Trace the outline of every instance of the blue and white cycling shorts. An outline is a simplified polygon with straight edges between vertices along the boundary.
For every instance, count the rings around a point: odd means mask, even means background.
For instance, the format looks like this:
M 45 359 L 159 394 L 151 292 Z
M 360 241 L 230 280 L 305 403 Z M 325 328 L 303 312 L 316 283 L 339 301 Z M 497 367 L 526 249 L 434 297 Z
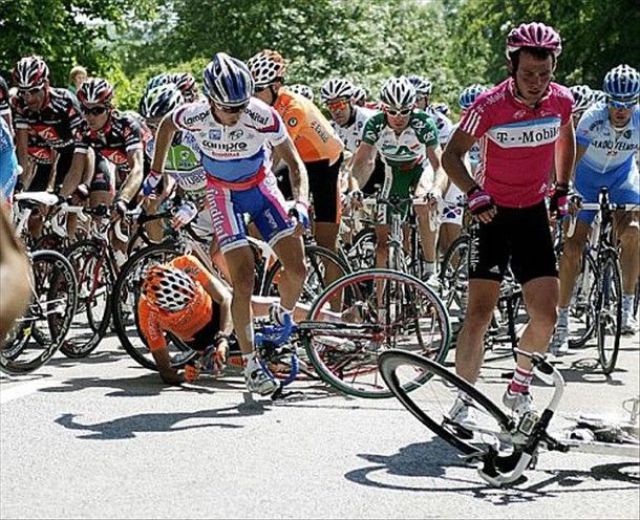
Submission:
M 619 174 L 602 174 L 597 172 L 581 169 L 576 170 L 575 185 L 576 189 L 583 199 L 584 203 L 594 203 L 598 202 L 598 195 L 601 188 L 604 187 L 608 188 L 610 201 L 617 204 L 629 204 L 640 205 L 640 177 L 637 170 L 633 169 L 629 172 L 623 172 Z M 592 224 L 597 212 L 593 211 L 581 210 L 578 214 L 578 219 L 589 225 Z
M 269 172 L 257 185 L 241 190 L 223 187 L 210 178 L 206 191 L 206 198 L 207 206 L 211 214 L 213 229 L 222 252 L 228 251 L 238 247 L 248 246 L 247 233 L 244 215 L 247 214 L 259 229 L 263 239 L 273 247 L 280 239 L 293 233 L 295 228 L 293 223 L 287 212 L 284 198 L 277 186 L 277 181 L 274 175 Z

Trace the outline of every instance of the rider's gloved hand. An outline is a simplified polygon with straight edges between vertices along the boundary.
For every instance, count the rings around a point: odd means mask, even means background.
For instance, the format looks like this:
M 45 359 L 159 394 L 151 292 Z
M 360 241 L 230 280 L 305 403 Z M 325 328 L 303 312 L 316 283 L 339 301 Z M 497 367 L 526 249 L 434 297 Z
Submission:
M 162 173 L 158 171 L 151 169 L 142 184 L 142 192 L 145 197 L 151 195 L 155 190 L 158 185 L 162 179 Z
M 309 229 L 310 223 L 308 212 L 308 204 L 304 202 L 300 201 L 296 201 L 294 207 L 289 210 L 289 215 L 303 225 L 305 229 Z
M 173 218 L 172 223 L 175 228 L 179 228 L 187 224 L 193 220 L 197 216 L 198 210 L 194 203 L 190 201 L 184 201 L 180 206 L 176 212 Z
M 488 211 L 489 211 L 495 207 L 492 196 L 478 186 L 476 186 L 467 192 L 468 208 L 474 216 L 477 216 Z
M 550 196 L 550 201 L 549 210 L 552 215 L 558 218 L 561 218 L 567 215 L 569 210 L 569 187 L 567 183 L 557 183 L 554 189 Z

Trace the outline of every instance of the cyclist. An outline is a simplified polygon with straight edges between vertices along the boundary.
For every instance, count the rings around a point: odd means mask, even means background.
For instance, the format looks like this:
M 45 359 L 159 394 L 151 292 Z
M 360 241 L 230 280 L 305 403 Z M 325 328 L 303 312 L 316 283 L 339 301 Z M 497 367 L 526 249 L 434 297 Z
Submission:
M 183 374 L 179 374 L 171 365 L 165 333 L 170 332 L 192 349 L 213 358 L 217 357 L 219 362 L 225 358 L 228 346 L 227 339 L 232 330 L 230 315 L 231 294 L 222 282 L 213 276 L 205 266 L 193 255 L 182 255 L 165 264 L 158 264 L 149 268 L 142 283 L 142 290 L 137 309 L 139 328 L 153 356 L 163 382 L 170 384 L 178 384 L 186 380 L 190 382 L 198 377 L 198 369 L 194 366 L 188 366 Z
M 359 185 L 366 185 L 375 163 L 376 152 L 379 152 L 385 165 L 385 181 L 380 195 L 385 199 L 395 195 L 405 199 L 412 195 L 430 197 L 429 206 L 417 206 L 416 211 L 421 219 L 428 219 L 428 211 L 437 204 L 446 186 L 447 178 L 439 163 L 441 154 L 438 144 L 438 132 L 434 122 L 424 111 L 415 109 L 416 95 L 415 88 L 405 76 L 389 78 L 382 87 L 380 95 L 384 108 L 366 122 L 362 141 L 354 155 L 352 171 Z M 387 266 L 389 225 L 391 214 L 384 205 L 380 205 L 378 213 L 376 256 L 376 266 L 381 267 Z M 422 244 L 427 261 L 434 265 L 435 258 L 429 258 L 429 246 L 433 249 L 436 235 L 427 227 L 420 226 L 419 230 Z M 434 178 L 429 178 L 428 163 L 435 174 Z M 410 206 L 405 205 L 405 218 Z
M 462 228 L 464 212 L 461 203 L 466 199 L 465 195 L 456 184 L 450 182 L 446 193 L 441 202 L 441 223 L 439 237 L 440 252 L 445 253 L 460 233 Z M 477 84 L 472 84 L 464 89 L 460 94 L 459 99 L 459 105 L 462 111 L 462 116 L 480 94 L 487 90 L 484 86 Z M 480 161 L 480 147 L 476 142 L 469 151 L 467 155 L 468 165 L 469 170 L 474 178 Z M 482 179 L 475 178 L 480 186 L 482 185 Z M 459 125 L 454 125 L 452 130 L 456 129 Z
M 468 300 L 466 315 L 456 345 L 456 373 L 474 385 L 478 377 L 484 353 L 483 340 L 500 294 L 501 281 L 509 264 L 522 289 L 530 320 L 520 340 L 520 348 L 527 351 L 545 352 L 554 329 L 559 286 L 545 198 L 555 157 L 556 187 L 551 202 L 551 211 L 561 214 L 566 213 L 568 186 L 575 154 L 575 141 L 571 117 L 573 98 L 567 88 L 551 82 L 561 47 L 561 38 L 554 29 L 541 23 L 533 22 L 517 26 L 508 34 L 506 49 L 511 77 L 480 95 L 466 112 L 448 144 L 443 157 L 444 166 L 450 178 L 467 196 L 469 209 L 479 222 L 478 229 L 473 231 L 470 249 Z M 529 386 L 533 376 L 529 359 L 518 355 L 516 371 L 503 397 L 503 403 L 517 413 L 526 412 L 531 406 Z M 478 185 L 464 164 L 464 156 L 479 138 L 483 150 L 480 173 L 484 178 L 483 186 Z M 473 419 L 473 413 L 461 395 L 451 412 L 453 420 L 463 423 Z
M 61 195 L 70 196 L 78 185 L 78 178 L 67 174 L 73 161 L 78 161 L 79 170 L 84 169 L 85 163 L 78 136 L 78 132 L 82 124 L 82 117 L 76 97 L 67 90 L 50 87 L 48 66 L 40 57 L 31 56 L 20 59 L 14 69 L 13 78 L 19 93 L 13 100 L 16 133 L 15 137 L 18 161 L 27 177 L 23 181 L 25 188 L 34 191 L 43 191 L 47 189 L 62 186 Z
M 189 104 L 179 107 L 164 118 L 157 132 L 151 176 L 161 177 L 170 145 L 177 129 L 191 131 L 196 139 L 207 178 L 207 200 L 216 236 L 230 272 L 233 289 L 232 317 L 245 364 L 245 376 L 249 390 L 266 395 L 276 390 L 277 384 L 260 366 L 254 346 L 252 315 L 250 302 L 253 290 L 255 265 L 253 253 L 247 241 L 244 213 L 251 216 L 265 240 L 269 242 L 283 264 L 284 271 L 279 284 L 281 302 L 274 312 L 275 320 L 283 324 L 286 313 L 291 313 L 299 296 L 305 276 L 305 267 L 303 261 L 302 224 L 306 219 L 308 200 L 306 173 L 305 168 L 285 130 L 282 120 L 275 110 L 252 96 L 254 86 L 251 74 L 244 63 L 223 53 L 217 53 L 204 71 L 205 87 L 209 101 Z M 297 226 L 288 218 L 283 199 L 265 156 L 265 148 L 268 144 L 288 166 L 296 202 L 295 207 L 299 220 Z
M 407 77 L 416 90 L 416 108 L 424 111 L 435 121 L 439 136 L 440 145 L 443 150 L 449 139 L 453 129 L 453 125 L 450 119 L 443 112 L 436 110 L 434 106 L 430 104 L 430 99 L 433 89 L 432 83 L 427 79 L 417 75 L 411 75 Z
M 367 94 L 366 90 L 362 87 L 354 84 L 352 95 L 352 99 L 355 106 L 365 107 L 367 99 Z
M 289 91 L 302 96 L 310 100 L 310 101 L 314 101 L 314 94 L 312 89 L 310 86 L 302 84 L 294 84 L 290 85 L 285 86 Z
M 336 252 L 341 209 L 338 188 L 340 168 L 343 160 L 343 145 L 327 120 L 317 107 L 307 99 L 289 92 L 283 86 L 287 66 L 282 56 L 276 51 L 264 50 L 251 58 L 247 63 L 254 79 L 256 97 L 274 108 L 284 120 L 287 130 L 308 172 L 309 189 L 314 211 L 314 234 L 318 244 Z M 327 271 L 327 281 L 333 281 L 338 275 L 333 264 Z M 277 155 L 273 163 L 277 165 Z
M 609 71 L 605 77 L 603 87 L 608 97 L 607 104 L 597 103 L 584 113 L 576 129 L 577 151 L 575 174 L 575 187 L 585 202 L 597 202 L 599 190 L 603 187 L 608 187 L 611 202 L 623 204 L 640 204 L 640 181 L 636 159 L 640 145 L 640 109 L 638 102 L 640 95 L 640 72 L 627 65 L 620 65 Z M 560 294 L 558 320 L 551 348 L 558 354 L 568 351 L 568 312 L 584 246 L 589 236 L 596 211 L 579 211 L 574 235 L 566 238 L 560 263 Z M 621 266 L 623 285 L 622 332 L 632 334 L 638 330 L 638 322 L 633 314 L 634 292 L 640 269 L 638 255 L 640 236 L 639 212 L 619 212 L 615 215 L 617 236 L 621 245 Z
M 570 87 L 574 100 L 572 112 L 572 119 L 574 128 L 576 128 L 580 119 L 584 113 L 594 102 L 594 94 L 590 87 L 586 85 L 578 85 Z
M 9 91 L 8 86 L 4 78 L 0 75 L 0 115 L 6 122 L 8 127 L 11 131 L 13 136 L 12 116 L 11 111 Z
M 171 84 L 175 85 L 181 92 L 186 102 L 193 102 L 198 100 L 198 94 L 196 82 L 192 74 L 184 72 L 177 73 L 163 73 L 153 77 L 148 82 L 146 88 L 147 92 L 152 89 L 162 85 Z
M 329 112 L 332 119 L 331 124 L 336 133 L 344 144 L 347 155 L 346 166 L 349 170 L 352 163 L 353 155 L 361 141 L 365 124 L 376 112 L 365 107 L 356 105 L 353 99 L 354 86 L 350 81 L 343 79 L 330 79 L 323 84 L 320 90 L 320 96 L 323 103 Z M 374 185 L 381 186 L 384 180 L 384 165 L 378 156 L 374 171 L 366 185 L 360 189 L 365 194 L 371 194 L 375 192 Z

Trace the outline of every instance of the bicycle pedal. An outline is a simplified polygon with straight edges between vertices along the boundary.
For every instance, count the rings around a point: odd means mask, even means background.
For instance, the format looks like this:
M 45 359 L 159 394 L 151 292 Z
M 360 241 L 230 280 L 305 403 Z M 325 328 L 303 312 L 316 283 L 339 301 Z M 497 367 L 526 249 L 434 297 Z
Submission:
M 289 402 L 296 402 L 306 400 L 306 397 L 304 393 L 300 391 L 293 391 L 283 392 L 282 390 L 278 393 L 277 397 L 274 392 L 271 398 L 274 404 L 283 404 Z

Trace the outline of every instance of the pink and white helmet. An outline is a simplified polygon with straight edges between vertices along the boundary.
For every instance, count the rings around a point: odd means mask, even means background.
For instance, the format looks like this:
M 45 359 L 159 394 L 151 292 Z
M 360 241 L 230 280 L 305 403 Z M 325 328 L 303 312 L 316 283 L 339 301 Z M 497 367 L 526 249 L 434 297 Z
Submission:
M 533 22 L 529 23 L 524 23 L 511 30 L 507 38 L 506 52 L 508 59 L 512 53 L 526 47 L 530 47 L 550 50 L 556 59 L 561 54 L 562 48 L 562 43 L 560 35 L 551 27 L 539 22 Z

